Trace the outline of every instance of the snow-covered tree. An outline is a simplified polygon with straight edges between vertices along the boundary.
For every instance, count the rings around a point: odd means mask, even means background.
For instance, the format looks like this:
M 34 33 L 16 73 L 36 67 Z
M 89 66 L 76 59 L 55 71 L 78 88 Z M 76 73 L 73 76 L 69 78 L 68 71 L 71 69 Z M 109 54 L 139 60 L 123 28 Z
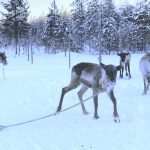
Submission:
M 18 48 L 17 48 L 19 43 L 21 39 L 24 39 L 28 37 L 28 33 L 29 25 L 27 22 L 28 16 L 29 15 L 28 8 L 29 8 L 27 2 L 26 2 L 23 0 L 9 0 L 8 3 L 3 2 L 1 3 L 4 8 L 7 12 L 5 13 L 2 12 L 3 17 L 2 21 L 3 29 L 3 34 L 7 37 L 10 42 L 13 40 L 15 41 L 16 49 L 16 55 L 18 52 Z
M 56 52 L 56 49 L 59 49 L 61 44 L 62 44 L 62 39 L 63 33 L 62 33 L 63 31 L 61 27 L 62 27 L 61 21 L 61 17 L 58 12 L 58 9 L 56 5 L 55 0 L 52 3 L 50 8 L 49 9 L 49 13 L 47 17 L 47 22 L 46 29 L 45 31 L 43 40 L 44 44 L 48 51 L 51 49 L 51 52 L 54 53 Z
M 127 5 L 125 6 L 120 8 L 119 11 L 119 32 L 118 34 L 120 42 L 119 45 L 120 43 L 119 48 L 122 49 L 131 49 L 134 44 L 134 40 L 133 40 L 134 38 L 132 34 L 132 31 L 134 31 L 134 28 L 132 22 L 129 21 L 131 17 L 132 17 L 135 10 L 135 8 L 131 5 Z
M 61 19 L 60 30 L 61 28 L 60 33 L 61 33 L 59 39 L 60 37 L 60 41 L 61 45 L 60 47 L 65 50 L 65 53 L 66 51 L 69 47 L 70 42 L 69 44 L 70 39 L 68 38 L 70 38 L 69 35 L 69 25 L 70 21 L 68 17 L 66 16 L 62 16 Z
M 2 27 L 0 23 L 0 47 L 4 46 L 3 45 L 3 40 Z
M 72 46 L 73 50 L 79 52 L 77 51 L 82 51 L 84 46 L 85 40 L 85 11 L 84 4 L 83 0 L 74 0 L 73 3 L 73 7 L 74 7 L 72 11 Z
M 36 23 L 36 30 L 37 30 L 36 35 L 36 39 L 35 43 L 36 41 L 36 46 L 38 47 L 42 46 L 43 42 L 42 44 L 43 40 L 42 42 L 42 37 L 43 37 L 46 25 L 46 21 L 44 16 L 42 17 L 37 18 Z
M 116 50 L 118 47 L 118 19 L 119 19 L 118 15 L 115 10 L 114 4 L 113 4 L 112 0 L 105 0 L 105 2 L 103 8 L 103 15 L 102 13 L 103 17 L 103 47 L 109 51 L 110 54 L 110 51 Z
M 87 10 L 85 16 L 85 32 L 86 42 L 88 43 L 90 48 L 98 49 L 99 41 L 100 23 L 101 15 L 100 17 L 101 13 L 101 7 L 99 3 L 99 0 L 93 0 L 87 3 Z
M 146 50 L 147 45 L 150 43 L 149 34 L 150 36 L 150 2 L 147 0 L 145 0 L 143 1 L 137 5 L 137 6 L 133 15 L 130 19 L 131 22 L 133 23 L 134 27 L 132 31 L 133 32 L 132 35 L 134 35 L 136 44 L 136 48 L 139 50 Z

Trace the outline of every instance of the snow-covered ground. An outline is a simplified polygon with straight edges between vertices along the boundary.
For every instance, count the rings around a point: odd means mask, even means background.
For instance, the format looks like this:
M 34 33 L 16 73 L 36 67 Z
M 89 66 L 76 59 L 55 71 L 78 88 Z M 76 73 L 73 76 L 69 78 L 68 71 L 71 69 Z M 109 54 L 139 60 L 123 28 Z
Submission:
M 0 131 L 0 150 L 149 150 L 150 132 L 149 128 L 150 122 L 150 90 L 147 95 L 142 95 L 143 91 L 143 82 L 141 74 L 139 71 L 139 61 L 143 54 L 132 54 L 131 67 L 131 71 L 132 79 L 125 77 L 122 79 L 117 78 L 117 83 L 115 89 L 115 93 L 118 105 L 118 110 L 120 117 L 120 123 L 114 123 L 112 115 L 113 109 L 112 104 L 105 92 L 99 95 L 99 112 L 100 118 L 97 120 L 93 119 L 93 113 L 94 109 L 92 99 L 85 103 L 85 105 L 90 114 L 88 115 L 83 115 L 80 105 L 72 109 L 46 119 L 23 125 L 4 129 L 5 130 Z M 64 57 L 64 53 L 53 55 L 34 55 L 34 64 L 27 62 L 27 57 L 23 55 L 16 58 L 12 54 L 7 52 L 7 56 L 8 64 L 5 68 L 6 81 L 3 77 L 2 70 L 2 65 L 0 65 L 0 121 L 0 125 L 7 125 L 22 122 L 44 116 L 55 112 L 59 102 L 61 90 L 62 87 L 66 86 L 69 82 L 71 69 L 68 68 L 68 57 Z M 92 62 L 98 63 L 98 56 L 94 55 L 93 56 L 86 54 L 75 54 L 71 53 L 71 66 L 72 66 L 81 61 Z M 78 88 L 65 95 L 64 99 L 63 108 L 65 108 L 79 102 L 77 95 Z M 119 57 L 115 55 L 108 56 L 104 54 L 102 58 L 104 64 L 111 64 L 118 65 L 119 61 Z M 84 96 L 84 99 L 92 95 L 92 91 L 90 89 Z

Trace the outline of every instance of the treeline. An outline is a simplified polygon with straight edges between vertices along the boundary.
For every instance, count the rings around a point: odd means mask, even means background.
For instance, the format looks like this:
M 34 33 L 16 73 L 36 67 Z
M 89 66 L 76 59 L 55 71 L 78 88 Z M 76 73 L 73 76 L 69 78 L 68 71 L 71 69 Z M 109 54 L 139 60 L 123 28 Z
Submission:
M 47 16 L 40 17 L 32 20 L 28 21 L 29 11 L 28 12 L 29 6 L 27 1 L 21 0 L 11 0 L 7 3 L 3 2 L 1 4 L 4 8 L 6 13 L 2 12 L 1 13 L 3 17 L 0 22 L 0 47 L 12 45 L 15 45 L 16 49 L 15 53 L 18 54 L 22 51 L 28 52 L 34 48 L 38 50 L 42 48 L 46 53 L 55 53 L 61 51 L 65 51 L 69 50 L 75 52 L 81 52 L 87 50 L 94 51 L 98 51 L 101 49 L 102 52 L 109 54 L 118 50 L 123 49 L 128 49 L 133 52 L 140 51 L 147 51 L 150 46 L 150 3 L 148 0 L 144 0 L 134 6 L 130 5 L 122 6 L 118 7 L 113 4 L 113 0 L 106 0 L 102 3 L 98 0 L 90 0 L 86 1 L 86 3 L 82 0 L 74 0 L 72 4 L 72 11 L 69 13 L 59 10 L 54 0 L 49 7 L 49 12 Z

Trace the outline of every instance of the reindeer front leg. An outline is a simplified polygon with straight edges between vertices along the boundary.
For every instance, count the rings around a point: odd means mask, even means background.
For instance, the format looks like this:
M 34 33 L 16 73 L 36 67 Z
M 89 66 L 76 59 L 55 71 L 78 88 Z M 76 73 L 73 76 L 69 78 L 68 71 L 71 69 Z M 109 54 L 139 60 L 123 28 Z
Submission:
M 129 75 L 129 78 L 131 78 L 131 73 L 130 73 L 130 63 L 129 62 L 126 64 L 126 75 L 128 76 Z M 127 73 L 127 70 L 128 70 L 128 73 Z M 128 74 L 129 73 L 129 74 Z
M 98 87 L 94 87 L 93 90 L 93 95 L 97 95 L 93 97 L 94 105 L 94 110 L 95 108 L 94 113 L 94 118 L 97 119 L 99 118 L 98 113 L 98 94 L 97 96 L 98 91 Z
M 112 90 L 108 92 L 108 94 L 113 103 L 114 109 L 113 116 L 114 114 L 114 121 L 117 122 L 119 121 L 120 123 L 119 116 L 117 110 L 117 105 L 116 98 L 115 98 L 113 90 Z
M 149 86 L 150 84 L 148 82 L 146 89 L 147 87 L 147 92 L 149 90 Z
M 121 66 L 120 73 L 120 78 L 123 78 L 124 66 L 123 67 L 121 63 L 122 68 Z
M 145 77 L 143 77 L 144 86 L 144 90 L 143 94 L 147 94 L 147 89 Z

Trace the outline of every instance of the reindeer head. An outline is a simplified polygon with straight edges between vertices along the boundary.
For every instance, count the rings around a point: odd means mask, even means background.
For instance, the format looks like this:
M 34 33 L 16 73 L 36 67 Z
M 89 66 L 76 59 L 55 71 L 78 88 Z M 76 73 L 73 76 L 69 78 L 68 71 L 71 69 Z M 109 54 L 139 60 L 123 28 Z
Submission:
M 7 65 L 7 59 L 6 61 L 7 58 L 4 51 L 3 54 L 1 51 L 0 53 L 0 63 L 4 64 L 2 65 Z
M 105 65 L 101 63 L 101 64 L 105 71 L 107 76 L 111 82 L 116 82 L 117 71 L 121 69 L 120 68 L 121 66 L 114 67 L 116 66 L 112 65 Z
M 122 52 L 122 53 L 116 55 L 120 56 L 121 60 L 121 62 L 125 62 L 127 54 L 128 56 L 129 54 L 130 53 L 126 53 Z

